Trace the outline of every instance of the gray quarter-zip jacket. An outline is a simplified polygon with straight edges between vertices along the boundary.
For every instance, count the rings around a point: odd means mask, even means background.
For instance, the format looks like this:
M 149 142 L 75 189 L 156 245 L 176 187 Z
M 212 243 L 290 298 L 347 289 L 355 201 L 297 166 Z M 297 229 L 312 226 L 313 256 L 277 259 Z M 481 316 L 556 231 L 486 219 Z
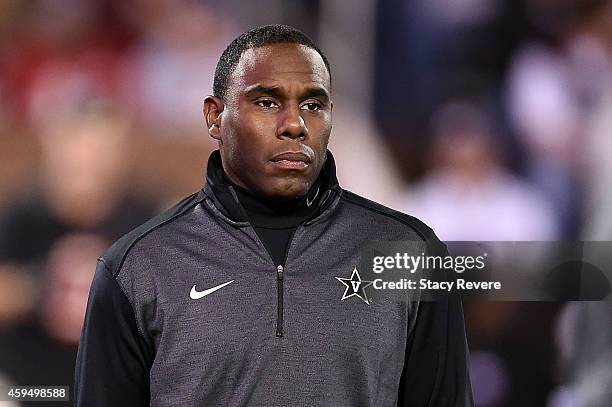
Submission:
M 417 219 L 389 209 L 338 187 L 332 155 L 328 153 L 325 166 L 327 178 L 316 215 L 299 225 L 291 241 L 284 264 L 275 265 L 249 222 L 242 215 L 233 190 L 215 184 L 209 174 L 205 188 L 120 239 L 99 260 L 90 294 L 77 363 L 74 397 L 77 407 L 166 406 L 196 407 L 211 406 L 473 406 L 468 369 L 468 355 L 461 302 L 453 297 L 445 301 L 421 302 L 401 292 L 379 294 L 368 287 L 371 303 L 355 295 L 342 299 L 351 286 L 341 284 L 337 277 L 348 279 L 360 260 L 360 247 L 367 241 L 423 241 L 431 252 L 446 251 L 432 231 Z

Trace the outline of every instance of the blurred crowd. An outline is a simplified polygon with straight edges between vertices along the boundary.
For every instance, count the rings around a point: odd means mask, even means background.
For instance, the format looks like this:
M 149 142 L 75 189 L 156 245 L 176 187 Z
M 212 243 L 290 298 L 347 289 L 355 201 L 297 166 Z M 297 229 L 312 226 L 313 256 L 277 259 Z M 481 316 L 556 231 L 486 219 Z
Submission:
M 313 37 L 328 55 L 333 71 L 334 126 L 330 148 L 337 157 L 339 182 L 348 189 L 425 220 L 443 240 L 522 241 L 561 240 L 612 240 L 612 0 L 400 0 L 260 1 L 257 6 L 236 0 L 0 0 L 0 317 L 0 382 L 24 385 L 70 385 L 89 286 L 97 258 L 111 242 L 182 197 L 202 187 L 206 159 L 215 146 L 202 123 L 202 98 L 211 92 L 214 69 L 220 53 L 235 36 L 256 24 L 290 23 Z M 569 406 L 612 406 L 612 303 L 513 303 L 465 301 L 474 393 L 478 406 Z

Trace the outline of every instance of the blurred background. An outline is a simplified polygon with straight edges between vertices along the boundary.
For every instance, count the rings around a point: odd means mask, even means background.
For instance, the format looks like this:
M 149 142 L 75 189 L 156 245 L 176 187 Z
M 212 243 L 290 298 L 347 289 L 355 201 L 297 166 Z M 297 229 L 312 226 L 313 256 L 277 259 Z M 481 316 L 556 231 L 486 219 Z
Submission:
M 258 24 L 290 23 L 310 35 L 328 55 L 333 73 L 334 126 L 330 148 L 336 156 L 340 182 L 344 187 L 425 220 L 443 240 L 612 240 L 612 2 L 608 0 L 262 0 L 258 1 L 136 0 L 0 0 L 0 382 L 24 385 L 70 385 L 87 296 L 97 257 L 113 240 L 203 185 L 205 161 L 215 146 L 202 121 L 202 98 L 211 92 L 215 65 L 221 52 L 236 35 Z M 474 393 L 478 406 L 612 406 L 612 306 L 610 302 L 537 303 L 465 301 Z

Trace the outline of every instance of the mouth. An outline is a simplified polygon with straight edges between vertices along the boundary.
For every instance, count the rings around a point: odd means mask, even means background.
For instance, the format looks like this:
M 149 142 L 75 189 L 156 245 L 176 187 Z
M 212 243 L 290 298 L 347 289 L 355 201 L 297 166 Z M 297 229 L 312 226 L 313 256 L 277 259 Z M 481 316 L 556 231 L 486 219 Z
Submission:
M 274 166 L 279 168 L 286 169 L 304 169 L 308 167 L 312 161 L 310 157 L 306 154 L 302 152 L 287 152 L 276 155 L 270 161 Z

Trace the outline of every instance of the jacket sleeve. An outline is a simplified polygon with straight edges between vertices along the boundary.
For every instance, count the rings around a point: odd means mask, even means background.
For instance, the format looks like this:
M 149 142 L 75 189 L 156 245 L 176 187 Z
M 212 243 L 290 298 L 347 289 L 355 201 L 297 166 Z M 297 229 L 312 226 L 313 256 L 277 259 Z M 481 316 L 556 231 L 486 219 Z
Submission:
M 469 356 L 461 297 L 457 289 L 450 292 L 435 296 L 435 300 L 431 299 L 426 301 L 421 300 L 418 304 L 416 320 L 408 337 L 403 371 L 399 390 L 398 407 L 469 407 L 474 406 L 469 369 Z M 443 280 L 456 280 L 456 274 L 452 271 L 443 273 Z M 444 256 L 449 254 L 445 246 L 436 239 L 435 240 L 440 246 L 437 252 Z
M 149 371 L 153 357 L 152 349 L 138 329 L 133 309 L 123 291 L 100 258 L 94 277 L 90 291 L 84 325 L 76 361 L 74 401 L 77 407 L 88 407 L 107 406 L 120 407 L 125 406 L 136 407 L 149 405 Z

